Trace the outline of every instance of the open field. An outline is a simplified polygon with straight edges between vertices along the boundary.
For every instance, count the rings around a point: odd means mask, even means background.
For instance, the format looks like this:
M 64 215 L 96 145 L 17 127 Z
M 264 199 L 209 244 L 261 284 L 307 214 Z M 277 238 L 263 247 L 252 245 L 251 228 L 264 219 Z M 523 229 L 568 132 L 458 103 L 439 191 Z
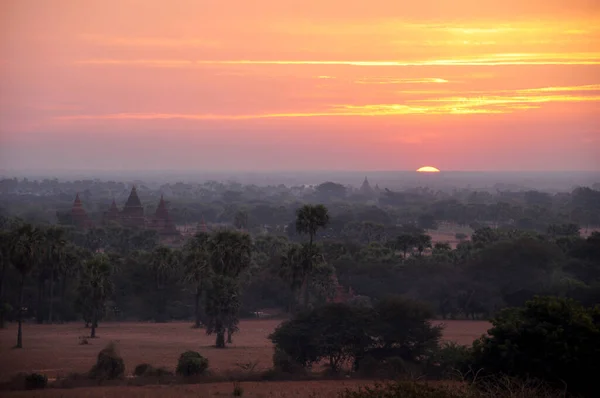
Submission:
M 45 373 L 48 377 L 65 376 L 72 372 L 87 372 L 94 363 L 98 352 L 110 341 L 116 341 L 120 353 L 125 360 L 126 372 L 131 373 L 135 366 L 141 363 L 149 363 L 156 366 L 164 366 L 173 370 L 176 365 L 179 354 L 187 350 L 196 350 L 209 359 L 211 370 L 215 372 L 239 368 L 235 364 L 259 361 L 256 370 L 264 370 L 270 368 L 272 363 L 272 345 L 267 337 L 281 321 L 277 320 L 242 320 L 239 325 L 240 331 L 234 335 L 234 344 L 223 350 L 214 349 L 214 336 L 207 336 L 203 329 L 192 329 L 190 323 L 102 323 L 98 329 L 98 338 L 89 340 L 90 345 L 79 345 L 79 336 L 89 335 L 89 329 L 83 328 L 81 323 L 74 323 L 58 325 L 46 325 L 24 324 L 24 349 L 18 350 L 12 349 L 16 340 L 16 325 L 9 325 L 6 329 L 0 330 L 0 380 L 6 380 L 19 372 L 32 372 Z M 444 339 L 462 344 L 469 344 L 489 328 L 489 323 L 484 321 L 445 321 Z
M 138 387 L 130 386 L 106 387 L 94 387 L 71 389 L 50 389 L 39 391 L 20 391 L 8 392 L 4 395 L 15 398 L 19 397 L 68 398 L 92 398 L 125 397 L 138 398 L 225 397 L 232 397 L 233 383 L 229 382 L 221 382 L 219 383 L 212 383 L 189 385 L 159 385 Z M 372 385 L 373 381 L 361 380 L 330 380 L 326 381 L 296 381 L 274 382 L 246 382 L 240 383 L 243 389 L 243 396 L 257 398 L 337 398 L 339 393 L 346 389 L 355 390 L 361 386 Z

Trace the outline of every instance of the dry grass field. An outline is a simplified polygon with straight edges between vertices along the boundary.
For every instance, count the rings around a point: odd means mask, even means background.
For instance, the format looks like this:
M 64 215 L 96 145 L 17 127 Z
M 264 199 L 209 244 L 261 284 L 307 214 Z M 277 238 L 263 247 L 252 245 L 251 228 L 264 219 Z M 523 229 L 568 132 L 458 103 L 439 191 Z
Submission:
M 187 350 L 198 351 L 209 359 L 212 372 L 238 369 L 237 365 L 257 361 L 256 371 L 271 368 L 273 347 L 267 337 L 281 321 L 277 320 L 242 320 L 240 324 L 240 331 L 234 335 L 234 344 L 223 350 L 214 349 L 214 336 L 207 336 L 202 329 L 192 329 L 190 323 L 102 323 L 98 330 L 99 338 L 90 340 L 90 345 L 79 345 L 79 337 L 89 334 L 89 329 L 83 328 L 81 323 L 73 323 L 60 325 L 46 325 L 24 324 L 24 349 L 19 350 L 13 349 L 16 337 L 16 324 L 0 331 L 0 380 L 6 380 L 21 372 L 36 372 L 45 374 L 50 378 L 66 375 L 73 372 L 87 372 L 94 363 L 98 352 L 109 342 L 116 341 L 120 353 L 125 361 L 127 372 L 131 373 L 135 366 L 142 363 L 148 363 L 174 370 L 179 354 Z M 444 339 L 464 344 L 469 344 L 489 328 L 489 323 L 482 321 L 445 321 Z
M 231 397 L 234 386 L 232 382 L 223 382 L 219 383 L 212 383 L 189 385 L 162 385 L 135 387 L 131 386 L 105 387 L 93 387 L 70 389 L 50 389 L 38 391 L 21 391 L 9 392 L 5 395 L 12 398 L 24 397 L 31 398 L 37 397 L 44 398 L 111 398 L 116 397 L 139 398 L 225 397 Z M 303 381 L 267 382 L 245 382 L 240 384 L 243 389 L 243 397 L 263 398 L 337 398 L 339 393 L 347 389 L 355 390 L 362 386 L 369 385 L 373 382 L 362 380 L 330 380 L 326 381 Z

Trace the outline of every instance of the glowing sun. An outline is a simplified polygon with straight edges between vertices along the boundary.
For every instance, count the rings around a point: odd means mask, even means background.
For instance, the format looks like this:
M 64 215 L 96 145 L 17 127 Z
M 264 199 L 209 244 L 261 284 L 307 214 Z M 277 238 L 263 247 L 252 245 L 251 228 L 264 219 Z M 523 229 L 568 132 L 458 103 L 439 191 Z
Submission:
M 440 171 L 440 170 L 434 167 L 430 166 L 425 166 L 418 169 L 417 172 L 426 173 L 439 173 Z

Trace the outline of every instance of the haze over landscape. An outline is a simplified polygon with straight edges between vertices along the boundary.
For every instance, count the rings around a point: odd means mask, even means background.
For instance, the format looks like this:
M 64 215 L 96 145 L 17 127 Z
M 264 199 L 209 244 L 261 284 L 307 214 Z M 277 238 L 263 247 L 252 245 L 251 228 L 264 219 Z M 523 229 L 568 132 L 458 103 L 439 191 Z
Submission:
M 590 375 L 600 356 L 600 1 L 596 0 L 254 0 L 0 0 L 0 396 L 5 397 L 198 397 L 213 396 L 297 398 L 597 398 L 598 382 Z
M 259 170 L 414 170 L 426 164 L 449 170 L 600 170 L 600 8 L 594 0 L 481 2 L 471 0 L 402 2 L 389 0 L 357 1 L 290 1 L 260 0 L 252 2 L 127 0 L 50 1 L 12 0 L 0 4 L 0 169 L 7 171 L 38 170 Z

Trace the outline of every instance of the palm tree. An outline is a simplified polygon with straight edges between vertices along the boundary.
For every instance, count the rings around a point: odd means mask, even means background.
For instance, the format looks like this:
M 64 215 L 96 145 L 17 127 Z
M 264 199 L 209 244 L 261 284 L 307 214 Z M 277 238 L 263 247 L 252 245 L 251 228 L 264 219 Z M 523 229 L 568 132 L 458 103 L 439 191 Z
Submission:
M 293 299 L 290 303 L 289 310 L 290 313 L 294 313 L 296 309 L 296 304 L 298 293 L 301 288 L 305 278 L 304 273 L 305 270 L 303 266 L 304 258 L 303 248 L 302 245 L 296 244 L 290 244 L 287 251 L 285 253 L 281 258 L 281 266 L 279 269 L 279 277 L 287 282 L 292 292 Z
M 111 278 L 113 273 L 113 268 L 107 255 L 100 253 L 95 253 L 92 257 L 85 262 L 82 271 L 80 282 L 80 294 L 83 295 L 82 300 L 85 306 L 91 313 L 91 329 L 90 338 L 96 338 L 96 328 L 98 324 L 98 319 L 104 308 L 105 301 L 111 296 L 114 290 L 114 286 Z
M 158 246 L 152 253 L 152 259 L 150 265 L 154 273 L 155 283 L 155 288 L 157 292 L 158 306 L 157 307 L 158 316 L 157 321 L 164 321 L 167 302 L 166 290 L 167 286 L 174 276 L 174 272 L 176 269 L 177 257 L 177 253 L 165 246 Z
M 300 234 L 309 234 L 309 240 L 307 250 L 306 250 L 304 278 L 304 307 L 308 307 L 310 290 L 310 276 L 312 272 L 313 264 L 313 258 L 315 254 L 313 247 L 314 238 L 318 230 L 327 226 L 329 219 L 328 209 L 323 205 L 304 205 L 296 211 L 296 231 Z
M 194 285 L 195 289 L 194 298 L 195 296 L 195 328 L 201 327 L 200 302 L 203 286 L 210 270 L 210 255 L 208 245 L 210 235 L 201 231 L 195 235 L 187 244 L 184 249 L 184 263 L 183 276 L 184 282 L 190 283 Z
M 250 264 L 253 245 L 250 236 L 245 232 L 223 230 L 213 234 L 208 241 L 208 249 L 210 256 L 211 281 L 210 288 L 206 303 L 207 323 L 207 334 L 216 333 L 216 348 L 225 348 L 225 331 L 228 331 L 228 342 L 231 342 L 231 335 L 237 330 L 238 314 L 240 304 L 239 293 L 239 276 Z
M 44 236 L 44 260 L 48 268 L 50 281 L 50 297 L 48 318 L 49 324 L 53 322 L 54 285 L 54 283 L 56 274 L 64 264 L 66 242 L 64 230 L 60 228 L 52 227 L 46 230 Z
M 6 310 L 4 300 L 4 282 L 7 271 L 11 263 L 10 255 L 11 253 L 11 249 L 14 244 L 12 240 L 17 236 L 9 231 L 0 231 L 0 302 L 0 328 L 4 328 L 4 318 Z
M 13 232 L 13 236 L 11 240 L 12 245 L 10 256 L 11 262 L 20 275 L 19 286 L 18 332 L 17 333 L 17 341 L 16 348 L 22 348 L 22 326 L 23 304 L 24 286 L 27 277 L 35 266 L 37 266 L 41 258 L 41 248 L 43 239 L 41 231 L 29 224 L 25 224 Z

